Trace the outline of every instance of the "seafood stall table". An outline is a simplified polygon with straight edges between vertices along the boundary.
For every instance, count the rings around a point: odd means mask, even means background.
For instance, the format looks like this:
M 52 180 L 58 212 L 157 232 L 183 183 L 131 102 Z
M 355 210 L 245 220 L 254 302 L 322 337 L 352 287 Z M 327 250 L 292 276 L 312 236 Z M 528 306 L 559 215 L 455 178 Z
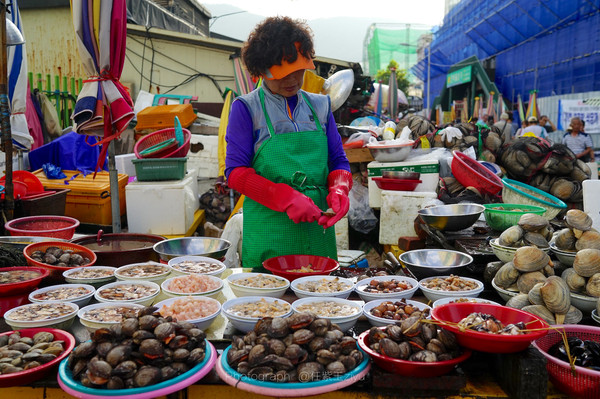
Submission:
M 374 365 L 368 374 L 350 386 L 321 396 L 329 398 L 368 398 L 392 396 L 397 397 L 425 396 L 434 397 L 463 397 L 467 396 L 472 398 L 509 397 L 502 388 L 509 391 L 520 388 L 509 384 L 518 384 L 519 376 L 528 375 L 530 390 L 527 397 L 533 398 L 540 397 L 563 398 L 568 397 L 555 390 L 547 380 L 543 358 L 534 350 L 530 349 L 522 353 L 507 355 L 496 355 L 475 352 L 472 357 L 448 374 L 433 378 L 421 378 L 405 377 L 390 373 Z M 205 378 L 182 390 L 165 396 L 171 398 L 201 397 L 205 396 L 236 397 L 242 394 L 238 389 L 224 383 L 213 368 Z M 44 397 L 50 399 L 71 397 L 58 387 L 55 373 L 46 378 L 21 387 L 0 388 L 0 394 L 23 399 Z M 207 338 L 215 347 L 220 355 L 229 345 L 234 335 L 244 335 L 232 326 L 223 315 L 219 315 L 214 323 L 206 330 Z M 79 343 L 89 338 L 89 333 L 77 319 L 69 329 Z M 356 337 L 371 328 L 369 321 L 363 315 L 348 333 Z M 227 283 L 215 298 L 220 302 L 236 297 Z M 281 298 L 289 303 L 294 302 L 297 298 L 289 288 Z M 223 275 L 224 280 L 230 275 L 248 271 L 243 269 L 227 269 Z M 264 396 L 244 391 L 245 398 L 258 398 Z M 424 296 L 416 296 L 411 299 L 424 303 L 429 302 Z M 362 300 L 354 292 L 349 299 L 358 303 Z M 2 321 L 0 328 L 3 332 L 11 328 Z M 161 294 L 154 302 L 164 299 Z M 536 377 L 537 383 L 532 383 L 532 376 Z M 503 378 L 498 377 L 503 375 L 517 379 Z

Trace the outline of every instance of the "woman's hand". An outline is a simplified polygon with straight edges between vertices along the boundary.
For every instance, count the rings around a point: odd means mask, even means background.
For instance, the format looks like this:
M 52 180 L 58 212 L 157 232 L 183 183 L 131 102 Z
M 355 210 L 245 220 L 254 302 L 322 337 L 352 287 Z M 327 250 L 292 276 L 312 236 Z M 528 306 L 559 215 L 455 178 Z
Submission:
M 333 215 L 329 215 L 323 214 L 319 219 L 318 223 L 326 229 L 332 226 L 344 216 L 345 216 L 349 209 L 350 202 L 348 196 L 348 194 L 352 186 L 352 174 L 345 170 L 335 170 L 329 174 L 328 179 L 329 193 L 327 197 L 327 202 L 333 213 Z

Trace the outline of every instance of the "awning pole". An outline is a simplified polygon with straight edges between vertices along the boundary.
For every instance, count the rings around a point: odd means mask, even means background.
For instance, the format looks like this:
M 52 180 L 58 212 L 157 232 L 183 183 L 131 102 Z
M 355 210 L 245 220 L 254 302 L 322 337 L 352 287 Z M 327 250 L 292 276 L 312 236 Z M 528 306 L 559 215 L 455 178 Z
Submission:
M 120 207 L 119 190 L 118 173 L 116 169 L 115 152 L 115 144 L 114 140 L 109 141 L 108 154 L 108 166 L 109 170 L 110 192 L 111 201 L 112 221 L 112 233 L 121 233 L 121 222 Z
M 8 69 L 7 60 L 6 15 L 6 7 L 4 2 L 0 2 L 0 103 L 0 125 L 2 133 L 1 138 L 1 145 L 5 155 L 5 190 L 4 205 L 5 215 L 7 220 L 12 220 L 14 215 L 14 210 L 13 171 L 13 150 L 11 129 L 10 122 L 10 114 L 8 93 L 7 80 Z

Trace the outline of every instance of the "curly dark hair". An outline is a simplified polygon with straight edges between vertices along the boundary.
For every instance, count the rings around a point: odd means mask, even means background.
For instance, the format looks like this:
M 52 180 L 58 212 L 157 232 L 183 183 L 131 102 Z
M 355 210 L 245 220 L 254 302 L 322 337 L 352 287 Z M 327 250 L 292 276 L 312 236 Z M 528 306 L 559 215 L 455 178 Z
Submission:
M 242 58 L 245 65 L 248 70 L 253 77 L 259 77 L 267 70 L 274 65 L 280 65 L 283 59 L 289 62 L 294 62 L 297 58 L 296 42 L 300 42 L 299 52 L 305 57 L 311 59 L 315 56 L 311 30 L 305 22 L 301 20 L 295 20 L 291 18 L 283 16 L 270 17 L 261 22 L 251 33 L 241 49 Z

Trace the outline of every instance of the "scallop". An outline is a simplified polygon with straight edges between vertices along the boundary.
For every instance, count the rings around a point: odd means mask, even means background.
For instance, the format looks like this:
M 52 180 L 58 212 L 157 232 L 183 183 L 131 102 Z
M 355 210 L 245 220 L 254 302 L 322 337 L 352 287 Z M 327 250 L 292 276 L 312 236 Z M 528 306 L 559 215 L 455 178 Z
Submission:
M 538 248 L 533 246 L 524 246 L 516 250 L 513 261 L 514 267 L 521 272 L 529 272 L 541 270 L 550 262 L 550 257 L 545 252 Z
M 531 305 L 527 294 L 519 294 L 517 295 L 512 297 L 507 301 L 506 306 L 509 307 L 518 309 L 522 309 L 523 307 Z
M 507 229 L 499 236 L 498 243 L 504 246 L 513 246 L 517 243 L 522 239 L 525 232 L 520 226 L 512 226 Z
M 578 293 L 583 292 L 585 288 L 586 282 L 585 278 L 578 274 L 574 268 L 567 268 L 562 272 L 561 277 L 567 284 L 571 292 Z
M 570 228 L 565 228 L 556 233 L 555 242 L 557 248 L 563 250 L 569 251 L 575 249 L 575 244 L 577 240 L 573 232 Z
M 533 314 L 545 320 L 548 324 L 552 325 L 556 324 L 556 320 L 554 314 L 548 310 L 545 306 L 541 305 L 528 305 L 530 306 L 525 306 L 522 310 Z
M 600 249 L 600 233 L 593 230 L 589 230 L 584 232 L 578 239 L 574 247 L 579 251 L 579 250 L 591 248 L 596 249 Z
M 539 282 L 534 285 L 527 294 L 529 302 L 534 305 L 544 305 L 544 302 L 542 298 L 540 290 L 541 288 L 544 284 L 544 282 Z
M 567 313 L 571 305 L 569 289 L 565 281 L 557 276 L 549 276 L 544 284 L 540 289 L 541 296 L 548 310 L 554 313 L 563 315 Z
M 572 209 L 566 212 L 565 221 L 568 226 L 578 230 L 585 231 L 589 230 L 592 226 L 592 220 L 590 216 L 586 213 L 580 210 Z
M 518 224 L 521 228 L 527 232 L 535 232 L 544 228 L 548 226 L 549 224 L 548 220 L 540 215 L 532 213 L 525 213 L 519 218 Z
M 532 287 L 538 283 L 543 283 L 547 278 L 543 273 L 539 271 L 534 272 L 522 273 L 519 277 L 517 281 L 517 286 L 520 292 L 526 294 L 530 291 Z
M 516 282 L 520 274 L 518 270 L 514 266 L 512 262 L 508 262 L 501 267 L 496 274 L 494 278 L 494 282 L 501 288 L 507 288 Z
M 600 249 L 583 249 L 579 251 L 575 256 L 573 264 L 573 268 L 580 276 L 585 277 L 590 277 L 595 274 L 600 272 Z
M 596 273 L 588 279 L 586 286 L 586 291 L 588 295 L 596 297 L 600 297 L 600 273 Z

